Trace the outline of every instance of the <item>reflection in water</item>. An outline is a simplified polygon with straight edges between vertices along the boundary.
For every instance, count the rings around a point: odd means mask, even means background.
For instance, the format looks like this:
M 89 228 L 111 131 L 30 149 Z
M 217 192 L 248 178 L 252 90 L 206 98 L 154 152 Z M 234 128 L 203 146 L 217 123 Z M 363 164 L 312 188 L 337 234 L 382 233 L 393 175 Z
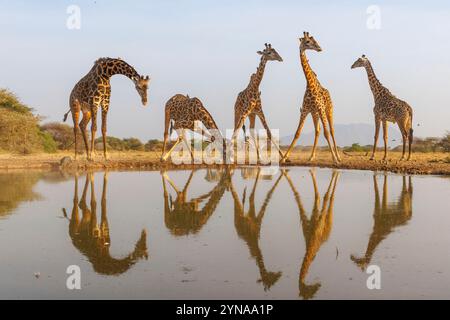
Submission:
M 205 178 L 208 181 L 218 181 L 215 187 L 207 193 L 195 198 L 187 199 L 187 193 L 194 174 L 196 170 L 191 171 L 190 175 L 183 189 L 180 191 L 175 184 L 169 177 L 166 172 L 162 173 L 162 179 L 164 195 L 164 218 L 165 224 L 172 234 L 177 236 L 186 235 L 191 233 L 195 234 L 203 227 L 214 212 L 229 184 L 230 174 L 228 170 L 219 171 L 209 169 Z M 172 199 L 172 195 L 167 192 L 166 180 L 172 187 L 177 195 L 175 200 Z M 200 205 L 204 200 L 206 202 L 200 210 Z
M 373 178 L 373 182 L 375 194 L 375 201 L 373 219 L 374 219 L 373 230 L 368 243 L 364 257 L 359 258 L 351 254 L 351 260 L 354 261 L 363 271 L 368 266 L 377 247 L 383 239 L 385 239 L 393 230 L 396 227 L 404 225 L 412 218 L 412 194 L 413 190 L 411 176 L 409 176 L 407 185 L 405 176 L 403 176 L 402 183 L 402 188 L 400 196 L 395 202 L 388 203 L 388 186 L 387 175 L 384 173 L 383 193 L 381 203 L 376 175 L 374 173 Z
M 311 217 L 308 219 L 300 196 L 287 172 L 283 171 L 293 192 L 299 211 L 306 248 L 306 252 L 301 266 L 299 278 L 299 295 L 306 299 L 313 298 L 318 289 L 320 288 L 321 284 L 317 283 L 310 285 L 306 284 L 305 281 L 308 271 L 315 257 L 321 246 L 329 237 L 332 228 L 333 216 L 334 196 L 339 173 L 334 170 L 327 190 L 323 198 L 322 207 L 320 204 L 320 197 L 315 176 L 315 172 L 311 170 L 310 173 L 312 180 L 314 191 L 314 202 Z
M 37 172 L 13 172 L 15 173 L 6 172 L 4 173 L 0 173 L 0 218 L 5 217 L 18 207 L 21 202 L 26 201 L 33 201 L 39 199 L 39 195 L 33 192 L 33 188 L 41 177 L 41 174 Z
M 338 171 L 295 168 L 290 170 L 272 171 L 268 168 L 245 167 L 237 169 L 205 169 L 183 172 L 188 178 L 184 185 L 177 186 L 169 176 L 172 172 L 153 172 L 133 176 L 137 183 L 163 184 L 149 195 L 144 189 L 141 193 L 129 189 L 124 182 L 130 182 L 128 173 L 116 173 L 108 183 L 108 174 L 97 175 L 97 181 L 104 183 L 95 193 L 93 173 L 88 173 L 84 178 L 59 173 L 19 172 L 0 174 L 0 249 L 8 259 L 8 264 L 0 264 L 2 274 L 12 274 L 8 289 L 0 290 L 0 294 L 9 297 L 9 288 L 15 288 L 14 281 L 24 286 L 28 284 L 10 271 L 16 266 L 22 266 L 24 259 L 30 259 L 30 266 L 37 267 L 33 256 L 15 255 L 13 251 L 22 246 L 28 249 L 34 240 L 40 249 L 49 252 L 49 263 L 54 259 L 62 259 L 76 248 L 78 256 L 92 264 L 92 280 L 101 275 L 123 275 L 122 280 L 97 283 L 99 291 L 107 295 L 123 284 L 133 284 L 136 276 L 157 281 L 164 281 L 167 296 L 176 298 L 203 297 L 204 290 L 194 283 L 179 284 L 174 273 L 180 268 L 166 269 L 174 263 L 173 256 L 186 248 L 182 242 L 186 241 L 190 250 L 197 242 L 190 239 L 209 226 L 212 232 L 202 232 L 200 242 L 206 242 L 213 248 L 228 245 L 212 264 L 201 265 L 201 285 L 214 285 L 235 275 L 239 280 L 239 285 L 216 286 L 210 297 L 228 297 L 239 289 L 236 297 L 285 297 L 294 287 L 297 298 L 332 297 L 333 293 L 342 294 L 328 283 L 325 291 L 325 272 L 331 272 L 337 285 L 343 285 L 355 291 L 342 296 L 370 298 L 365 291 L 365 279 L 358 269 L 365 270 L 380 249 L 380 243 L 395 231 L 406 237 L 436 236 L 419 222 L 412 220 L 413 185 L 411 177 L 381 174 L 372 176 L 355 172 L 350 175 L 361 179 L 342 179 Z M 140 223 L 144 219 L 161 231 L 153 235 L 168 253 L 155 256 L 151 272 L 144 273 L 144 259 L 148 259 L 146 231 L 132 231 L 129 251 L 116 258 L 112 257 L 110 251 L 111 236 L 108 224 L 107 200 L 111 209 L 122 208 L 130 194 L 134 206 L 141 207 L 160 202 L 162 196 L 164 205 L 154 206 L 151 210 L 156 214 L 140 216 L 141 210 L 134 211 L 126 219 L 132 223 Z M 63 214 L 68 218 L 67 226 L 70 239 L 52 248 L 57 234 L 52 232 L 61 221 L 46 212 L 62 199 L 59 195 L 66 190 L 53 185 L 69 178 L 69 199 Z M 13 237 L 27 227 L 27 216 L 1 218 L 13 212 L 36 214 L 37 210 L 47 221 L 49 233 L 41 234 L 29 223 L 30 236 L 17 241 Z M 361 243 L 361 251 L 335 262 L 321 259 L 330 248 L 330 240 L 336 240 L 345 250 L 354 243 Z M 428 201 L 433 201 L 434 225 L 446 225 L 445 202 L 440 196 L 448 189 L 443 189 L 430 200 L 418 198 L 424 208 Z M 209 250 L 192 250 L 183 255 L 182 263 L 188 265 L 205 262 Z M 418 297 L 424 289 L 414 285 L 416 274 L 410 272 L 399 276 L 403 283 L 411 284 L 411 293 Z M 396 242 L 396 250 L 405 251 L 404 260 L 398 259 L 396 266 L 407 267 L 412 258 L 403 240 L 400 245 Z M 286 243 L 295 247 L 299 236 L 304 238 L 305 250 L 291 256 L 285 248 Z M 426 272 L 442 267 L 442 262 L 435 262 L 421 255 L 419 261 Z M 155 288 L 142 288 L 136 286 L 136 297 L 161 297 Z M 339 182 L 340 223 L 333 226 L 335 194 Z M 111 183 L 117 183 L 124 198 L 107 199 L 107 193 Z M 415 192 L 435 182 L 433 177 L 418 180 Z M 277 237 L 268 248 L 260 243 L 267 232 Z M 365 215 L 356 220 L 352 219 L 359 207 L 374 214 Z M 370 236 L 364 236 L 354 230 L 373 225 Z M 19 206 L 25 201 L 30 201 L 42 198 L 41 204 L 32 206 Z M 273 254 L 283 260 L 271 268 L 268 263 Z M 347 281 L 356 271 L 358 279 L 363 279 L 362 285 Z M 397 182 L 399 190 L 388 190 L 388 183 Z M 246 272 L 249 267 L 251 274 L 249 278 L 232 272 Z M 404 234 L 406 223 L 414 226 L 409 234 Z M 439 246 L 431 250 L 445 250 L 446 241 Z M 118 290 L 110 296 L 119 298 L 122 291 Z M 229 273 L 221 273 L 221 268 L 231 267 Z M 382 266 L 385 256 L 380 256 L 377 264 Z M 437 286 L 449 279 L 439 273 L 442 278 Z M 126 227 L 121 230 L 128 236 L 131 229 Z M 374 197 L 366 189 L 374 187 Z M 270 210 L 277 212 L 276 218 L 271 216 Z M 138 262 L 140 267 L 128 272 Z M 237 253 L 245 252 L 241 261 Z M 415 216 L 421 214 L 417 205 Z M 434 292 L 432 287 L 427 293 L 431 296 Z M 306 173 L 306 179 L 296 180 Z M 316 279 L 314 269 L 320 270 Z M 8 243 L 15 240 L 13 249 Z M 355 197 L 361 197 L 355 206 Z M 114 212 L 108 212 L 111 221 Z M 382 268 L 390 268 L 390 264 L 385 264 Z
M 274 192 L 280 181 L 283 175 L 281 173 L 272 187 L 268 192 L 261 207 L 256 214 L 255 195 L 261 172 L 261 168 L 246 168 L 241 170 L 241 175 L 255 178 L 252 190 L 249 197 L 249 208 L 247 212 L 245 212 L 246 188 L 244 189 L 241 202 L 232 182 L 230 187 L 234 202 L 234 221 L 236 230 L 240 238 L 241 238 L 246 242 L 252 257 L 255 258 L 262 279 L 258 280 L 264 284 L 264 290 L 268 290 L 272 286 L 278 281 L 282 274 L 281 272 L 271 272 L 266 270 L 262 253 L 259 245 L 259 241 L 262 221 L 268 205 Z
M 78 203 L 78 176 L 75 176 L 75 182 L 72 212 L 69 225 L 69 233 L 73 244 L 82 254 L 86 256 L 97 273 L 107 275 L 119 275 L 125 272 L 141 258 L 148 258 L 146 243 L 146 233 L 144 229 L 132 252 L 122 259 L 112 258 L 109 252 L 111 243 L 107 215 L 107 208 L 106 197 L 108 177 L 108 173 L 104 173 L 101 206 L 101 217 L 100 224 L 97 223 L 97 205 L 94 186 L 94 178 L 92 173 L 87 173 L 85 183 L 80 201 Z M 90 205 L 87 205 L 87 192 L 90 184 Z M 67 217 L 67 211 L 63 207 L 64 216 Z M 82 212 L 80 221 L 79 208 Z

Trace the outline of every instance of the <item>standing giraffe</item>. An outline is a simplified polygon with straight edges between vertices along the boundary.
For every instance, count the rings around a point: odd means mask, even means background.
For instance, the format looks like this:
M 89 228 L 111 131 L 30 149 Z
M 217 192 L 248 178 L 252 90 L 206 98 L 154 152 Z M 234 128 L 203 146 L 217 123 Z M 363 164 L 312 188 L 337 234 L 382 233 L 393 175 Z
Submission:
M 188 141 L 186 141 L 185 130 L 190 130 L 194 131 L 196 121 L 200 121 L 208 130 L 214 129 L 216 134 L 220 135 L 220 132 L 214 120 L 211 115 L 206 109 L 198 97 L 191 98 L 187 95 L 177 94 L 167 101 L 165 108 L 165 120 L 164 141 L 162 153 L 161 157 L 161 161 L 165 161 L 170 155 L 176 146 L 182 141 L 184 141 L 193 159 L 193 155 Z M 169 136 L 173 129 L 177 130 L 178 139 L 166 154 L 166 146 Z M 202 128 L 202 134 L 208 137 L 212 143 L 215 139 L 215 136 L 208 132 Z M 223 142 L 223 158 L 225 162 L 226 146 L 226 142 L 224 138 L 220 137 Z
M 375 105 L 373 109 L 375 117 L 375 131 L 373 151 L 370 159 L 373 160 L 375 156 L 376 149 L 380 126 L 381 121 L 383 124 L 384 151 L 384 156 L 383 160 L 386 160 L 387 154 L 387 146 L 388 132 L 387 121 L 397 123 L 401 132 L 403 140 L 403 151 L 401 160 L 405 159 L 406 143 L 408 140 L 409 146 L 408 156 L 407 160 L 410 160 L 411 154 L 411 149 L 413 138 L 413 128 L 412 130 L 413 113 L 412 108 L 405 102 L 396 97 L 385 87 L 380 83 L 375 74 L 369 59 L 364 54 L 363 56 L 359 58 L 353 63 L 352 68 L 364 67 L 366 70 L 370 87 L 373 94 Z
M 243 128 L 245 136 L 245 128 L 244 124 L 247 117 L 249 116 L 251 133 L 254 129 L 256 116 L 258 116 L 263 125 L 266 130 L 270 145 L 272 141 L 272 137 L 271 132 L 267 124 L 262 108 L 259 87 L 263 77 L 267 61 L 278 61 L 282 62 L 283 60 L 277 52 L 271 45 L 266 43 L 264 51 L 257 51 L 261 58 L 257 71 L 251 75 L 250 81 L 246 89 L 240 92 L 235 103 L 235 115 L 234 130 L 232 138 L 233 145 L 235 145 L 236 139 L 240 128 Z M 256 138 L 252 136 L 257 148 L 258 149 Z M 276 144 L 278 151 L 282 157 L 283 155 Z
M 99 107 L 101 107 L 102 113 L 102 131 L 104 158 L 107 159 L 106 134 L 107 125 L 106 123 L 109 106 L 111 91 L 110 79 L 113 75 L 120 74 L 124 75 L 132 80 L 144 106 L 147 104 L 147 93 L 149 77 L 140 76 L 133 67 L 121 59 L 107 58 L 101 58 L 95 61 L 94 65 L 88 73 L 76 84 L 71 93 L 70 98 L 70 109 L 64 116 L 63 121 L 66 121 L 68 115 L 71 111 L 74 125 L 75 160 L 77 156 L 77 133 L 78 127 L 80 127 L 85 145 L 88 160 L 92 160 L 92 155 L 97 127 L 97 112 Z M 91 144 L 90 151 L 88 145 L 86 128 L 91 119 Z M 83 115 L 81 122 L 79 122 L 79 117 L 81 111 Z
M 300 39 L 300 57 L 301 63 L 306 79 L 307 85 L 301 110 L 300 121 L 293 140 L 282 160 L 282 162 L 287 160 L 292 149 L 300 136 L 306 118 L 310 112 L 313 119 L 315 130 L 315 137 L 312 151 L 309 161 L 315 160 L 315 153 L 320 131 L 320 126 L 319 119 L 322 123 L 325 137 L 331 152 L 334 162 L 341 161 L 335 140 L 333 120 L 333 106 L 329 92 L 320 83 L 316 75 L 310 66 L 306 56 L 306 50 L 313 50 L 321 53 L 321 48 L 313 36 L 310 36 L 308 32 L 304 32 L 304 37 Z M 333 142 L 333 147 L 332 147 L 329 136 L 328 125 Z

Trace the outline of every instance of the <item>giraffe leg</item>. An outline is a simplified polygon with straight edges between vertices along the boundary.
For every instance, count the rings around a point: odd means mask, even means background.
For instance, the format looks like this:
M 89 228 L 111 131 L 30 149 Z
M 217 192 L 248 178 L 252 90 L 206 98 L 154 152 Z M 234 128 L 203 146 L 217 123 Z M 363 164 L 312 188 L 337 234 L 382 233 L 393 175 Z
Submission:
M 192 163 L 194 163 L 194 157 L 193 152 L 191 146 L 191 141 L 188 141 L 186 137 L 186 130 L 184 129 L 182 129 L 181 133 L 182 139 L 185 145 L 189 151 L 191 156 Z
M 257 160 L 258 162 L 260 157 L 259 152 L 259 147 L 258 138 L 256 133 L 255 130 L 256 114 L 253 113 L 249 115 L 250 127 L 250 136 L 251 136 L 256 150 Z
M 411 158 L 412 148 L 413 139 L 413 135 L 412 122 L 408 131 L 408 144 L 409 146 L 408 151 L 408 155 L 407 160 L 408 162 Z
M 314 113 L 312 114 L 315 130 L 315 134 L 314 143 L 311 155 L 309 159 L 309 161 L 313 161 L 315 159 L 316 153 L 316 148 L 318 141 L 318 140 L 320 133 L 320 125 L 319 121 L 320 121 L 318 114 Z
M 300 136 L 304 123 L 309 112 L 302 112 L 300 116 L 300 119 L 299 124 L 292 142 L 291 143 L 289 147 L 281 161 L 281 163 L 283 163 L 287 161 L 290 153 L 295 145 Z
M 400 159 L 400 161 L 404 160 L 405 158 L 406 149 L 406 145 L 408 137 L 407 130 L 406 132 L 405 126 L 402 125 L 404 124 L 398 123 L 399 128 L 402 135 L 402 155 Z
M 169 150 L 167 153 L 162 155 L 161 160 L 161 161 L 165 161 L 170 155 L 178 144 L 182 141 L 182 137 L 179 136 L 177 140 L 174 144 Z
M 95 157 L 95 139 L 97 128 L 97 108 L 93 107 L 91 113 L 91 144 L 90 150 L 91 154 L 90 157 L 92 160 L 94 155 Z
M 337 146 L 336 139 L 335 141 L 334 127 L 334 123 L 332 109 L 330 108 L 327 113 L 327 118 L 329 125 L 330 129 L 330 133 L 332 138 L 334 149 L 338 162 L 342 161 L 341 160 Z
M 166 109 L 165 116 L 165 123 L 164 136 L 164 140 L 161 157 L 160 160 L 163 161 L 164 161 L 165 158 L 164 157 L 166 149 L 167 142 L 169 137 L 169 132 L 170 120 L 170 112 L 167 110 Z
M 102 110 L 102 135 L 103 149 L 104 159 L 107 160 L 108 160 L 107 143 L 106 138 L 107 140 L 107 111 Z
M 383 121 L 383 131 L 384 149 L 384 155 L 383 160 L 386 160 L 387 158 L 387 146 L 388 140 L 388 130 L 387 121 Z
M 235 126 L 233 134 L 231 138 L 231 140 L 233 151 L 236 147 L 236 153 L 234 157 L 233 156 L 233 160 L 235 160 L 237 156 L 237 147 L 236 143 L 237 139 L 237 136 L 239 132 L 240 128 L 242 128 L 243 125 L 246 117 L 242 116 L 237 120 L 235 120 Z
M 375 129 L 374 142 L 372 154 L 370 160 L 374 160 L 376 151 L 378 138 L 379 136 L 380 126 L 381 120 L 380 120 L 377 118 L 375 118 Z
M 272 150 L 271 149 L 271 145 L 273 144 L 277 149 L 281 158 L 281 160 L 284 156 L 281 151 L 278 145 L 272 142 L 272 135 L 269 127 L 268 126 L 267 122 L 266 122 L 264 114 L 262 112 L 257 114 L 261 122 L 266 130 L 269 143 L 268 146 L 268 151 Z
M 331 155 L 332 153 L 333 162 L 338 162 L 338 160 L 331 144 L 329 132 L 328 127 L 327 119 L 326 115 L 324 111 L 323 110 L 320 116 L 323 127 L 324 135 L 327 141 Z
M 89 122 L 91 117 L 91 113 L 89 112 L 85 112 L 84 114 L 83 112 L 83 117 L 80 123 L 80 127 L 82 134 L 85 146 L 87 157 L 88 160 L 91 160 L 89 150 L 89 148 L 87 136 L 87 125 Z
M 78 143 L 77 139 L 79 127 L 79 115 L 80 111 L 78 110 L 76 111 L 72 111 L 72 116 L 74 125 L 73 129 L 74 135 L 75 155 L 74 154 L 75 160 L 77 159 Z

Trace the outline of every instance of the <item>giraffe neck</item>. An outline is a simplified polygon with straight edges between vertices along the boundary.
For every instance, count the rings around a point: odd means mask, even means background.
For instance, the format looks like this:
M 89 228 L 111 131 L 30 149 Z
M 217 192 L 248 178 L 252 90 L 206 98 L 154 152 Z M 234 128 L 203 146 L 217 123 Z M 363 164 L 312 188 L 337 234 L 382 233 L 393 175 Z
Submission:
M 307 59 L 305 52 L 305 50 L 301 49 L 300 53 L 300 57 L 301 63 L 305 76 L 307 82 L 307 86 L 312 90 L 314 90 L 318 88 L 319 83 L 315 74 L 311 68 Z
M 259 87 L 263 77 L 267 60 L 264 55 L 261 58 L 259 65 L 257 69 L 256 73 L 252 74 L 249 85 L 249 88 L 254 89 L 252 90 L 258 91 L 259 89 Z
M 134 68 L 126 62 L 120 59 L 106 58 L 102 58 L 96 61 L 97 68 L 97 73 L 100 77 L 109 79 L 114 75 L 119 74 L 123 75 L 133 80 L 139 78 L 140 76 Z
M 369 84 L 369 85 L 374 96 L 374 98 L 377 98 L 385 89 L 378 79 L 377 78 L 370 62 L 365 66 L 365 68 L 367 73 Z

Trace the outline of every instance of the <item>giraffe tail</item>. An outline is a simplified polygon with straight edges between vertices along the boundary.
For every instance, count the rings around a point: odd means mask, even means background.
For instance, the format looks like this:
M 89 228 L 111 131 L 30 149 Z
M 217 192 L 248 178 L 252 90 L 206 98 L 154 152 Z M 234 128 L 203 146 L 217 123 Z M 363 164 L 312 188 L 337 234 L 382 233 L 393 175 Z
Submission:
M 63 122 L 66 122 L 68 116 L 71 111 L 71 109 L 69 109 L 69 111 L 65 113 L 63 118 Z

